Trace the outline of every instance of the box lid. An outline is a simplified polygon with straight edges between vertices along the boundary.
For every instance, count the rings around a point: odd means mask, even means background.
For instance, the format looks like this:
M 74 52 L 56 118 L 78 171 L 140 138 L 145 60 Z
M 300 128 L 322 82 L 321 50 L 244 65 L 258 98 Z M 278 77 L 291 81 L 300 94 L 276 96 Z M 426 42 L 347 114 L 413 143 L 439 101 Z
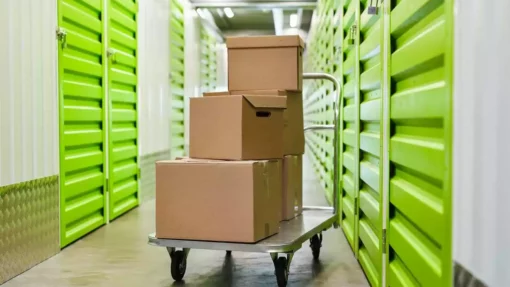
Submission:
M 221 92 L 204 92 L 203 95 L 204 97 L 211 96 L 221 96 L 230 95 L 230 92 L 228 91 L 223 91 Z
M 258 108 L 266 108 L 285 109 L 286 107 L 286 97 L 279 96 L 255 95 L 242 95 L 253 107 Z
M 226 42 L 227 48 L 231 49 L 236 48 L 258 48 L 281 47 L 300 47 L 304 48 L 304 43 L 300 36 L 296 35 L 292 35 L 290 36 L 261 36 L 239 37 L 227 37 Z
M 297 94 L 301 95 L 302 93 L 301 91 L 293 90 L 251 90 L 249 91 L 230 91 L 229 93 L 232 95 L 275 95 L 282 96 L 293 95 L 297 95 Z

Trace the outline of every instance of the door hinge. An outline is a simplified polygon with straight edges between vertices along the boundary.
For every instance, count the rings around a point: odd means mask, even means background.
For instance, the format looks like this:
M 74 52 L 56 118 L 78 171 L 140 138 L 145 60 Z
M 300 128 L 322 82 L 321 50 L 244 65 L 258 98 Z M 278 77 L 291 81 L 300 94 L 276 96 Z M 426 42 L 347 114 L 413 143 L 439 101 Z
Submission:
M 386 229 L 382 229 L 382 253 L 385 254 L 386 254 L 386 250 L 387 248 L 386 243 L 387 237 L 386 233 Z
M 66 30 L 60 27 L 59 26 L 56 30 L 56 39 L 61 43 L 61 47 L 64 48 L 66 48 L 67 44 L 67 34 Z
M 354 215 L 358 215 L 358 207 L 357 202 L 358 204 L 358 198 L 356 198 L 358 197 L 354 198 Z

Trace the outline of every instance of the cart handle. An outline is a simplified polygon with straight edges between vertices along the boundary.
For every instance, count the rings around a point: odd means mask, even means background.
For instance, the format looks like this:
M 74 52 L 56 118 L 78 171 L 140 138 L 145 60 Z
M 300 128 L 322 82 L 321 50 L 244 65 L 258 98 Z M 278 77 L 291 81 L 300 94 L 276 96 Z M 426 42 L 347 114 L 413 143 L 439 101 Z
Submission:
M 339 181 L 339 167 L 338 142 L 337 135 L 339 131 L 338 127 L 340 111 L 339 110 L 339 105 L 341 97 L 340 84 L 339 82 L 333 75 L 325 73 L 303 73 L 303 79 L 318 80 L 328 80 L 332 82 L 334 86 L 335 94 L 333 100 L 333 108 L 334 114 L 333 125 L 311 125 L 304 128 L 304 131 L 319 130 L 333 130 L 333 144 L 334 148 L 333 157 L 333 171 L 334 175 L 333 180 L 333 212 L 336 216 L 338 213 Z

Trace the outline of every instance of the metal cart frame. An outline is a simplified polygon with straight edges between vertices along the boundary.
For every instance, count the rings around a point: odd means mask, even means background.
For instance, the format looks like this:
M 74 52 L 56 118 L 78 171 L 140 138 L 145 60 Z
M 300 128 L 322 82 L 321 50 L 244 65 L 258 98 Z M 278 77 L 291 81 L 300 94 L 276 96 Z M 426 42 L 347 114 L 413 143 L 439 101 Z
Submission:
M 328 80 L 333 83 L 335 93 L 333 101 L 334 118 L 332 125 L 314 125 L 305 127 L 303 131 L 320 130 L 333 130 L 333 141 L 334 148 L 333 157 L 333 171 L 334 175 L 333 182 L 333 207 L 304 206 L 302 215 L 288 221 L 281 222 L 279 233 L 256 243 L 239 243 L 204 241 L 163 239 L 156 238 L 154 233 L 149 235 L 148 240 L 151 245 L 166 247 L 171 259 L 171 273 L 174 280 L 179 281 L 183 278 L 186 268 L 187 257 L 191 249 L 225 250 L 229 256 L 232 251 L 263 253 L 269 253 L 274 263 L 278 286 L 286 286 L 290 266 L 294 253 L 301 248 L 303 243 L 309 240 L 314 259 L 318 259 L 322 242 L 322 232 L 332 227 L 338 228 L 339 224 L 338 209 L 339 184 L 338 161 L 338 141 L 337 137 L 339 122 L 339 104 L 341 99 L 339 82 L 332 75 L 324 73 L 303 73 L 303 79 L 322 80 Z M 280 257 L 280 253 L 286 255 Z

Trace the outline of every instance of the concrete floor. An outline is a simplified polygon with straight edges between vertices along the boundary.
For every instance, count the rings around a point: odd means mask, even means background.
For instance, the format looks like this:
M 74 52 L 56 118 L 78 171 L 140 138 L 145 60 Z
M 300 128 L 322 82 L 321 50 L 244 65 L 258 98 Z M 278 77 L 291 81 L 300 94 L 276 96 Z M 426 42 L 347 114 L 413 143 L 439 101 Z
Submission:
M 203 286 L 212 287 L 241 286 L 245 287 L 260 286 L 276 286 L 276 279 L 274 275 L 274 267 L 268 254 L 240 253 L 234 252 L 231 258 L 225 257 L 224 251 L 213 251 L 193 250 L 189 253 L 185 281 L 180 283 L 173 282 L 170 273 L 170 261 L 166 249 L 147 245 L 147 235 L 154 231 L 154 201 L 150 201 L 70 246 L 57 255 L 1 286 L 6 287 L 22 286 L 27 287 L 51 287 L 89 286 L 100 287 L 105 286 L 134 287 Z M 324 233 L 324 239 L 319 262 L 314 262 L 310 248 L 305 244 L 295 255 L 290 269 L 288 286 L 310 286 L 363 287 L 369 285 L 341 230 L 330 229 Z M 309 167 L 309 163 L 305 161 L 304 198 L 307 205 L 325 205 L 325 201 Z

